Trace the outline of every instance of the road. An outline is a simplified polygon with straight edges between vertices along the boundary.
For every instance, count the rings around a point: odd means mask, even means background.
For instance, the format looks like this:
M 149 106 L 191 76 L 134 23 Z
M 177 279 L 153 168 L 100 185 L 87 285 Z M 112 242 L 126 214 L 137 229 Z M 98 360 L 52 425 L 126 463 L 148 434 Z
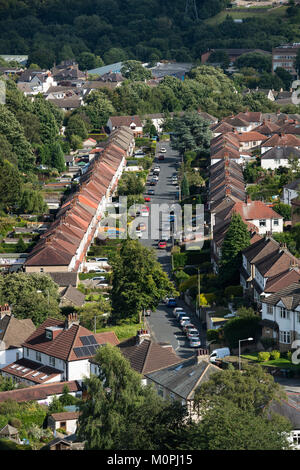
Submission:
M 166 342 L 171 344 L 179 357 L 187 358 L 195 354 L 195 351 L 190 347 L 185 335 L 180 328 L 177 321 L 174 317 L 171 309 L 167 308 L 165 304 L 160 304 L 151 317 L 147 317 L 147 321 L 153 338 L 156 342 Z M 162 147 L 166 148 L 165 159 L 162 161 L 155 161 L 154 166 L 158 164 L 161 169 L 158 182 L 156 186 L 146 186 L 146 192 L 150 188 L 155 190 L 155 195 L 151 196 L 151 202 L 146 204 L 150 206 L 151 212 L 151 204 L 161 204 L 165 203 L 170 204 L 178 202 L 176 186 L 172 185 L 171 177 L 180 161 L 178 153 L 172 150 L 168 142 L 158 142 L 158 149 Z M 172 269 L 171 264 L 171 243 L 169 240 L 167 250 L 157 249 L 157 241 L 149 237 L 140 239 L 140 243 L 149 248 L 153 247 L 156 251 L 158 260 L 171 278 Z M 182 306 L 192 319 L 192 321 L 200 332 L 201 343 L 205 348 L 205 334 L 201 331 L 199 320 L 195 317 L 194 313 L 183 301 L 179 299 L 178 306 Z M 149 234 L 151 226 L 150 217 L 146 217 L 142 219 L 147 219 Z

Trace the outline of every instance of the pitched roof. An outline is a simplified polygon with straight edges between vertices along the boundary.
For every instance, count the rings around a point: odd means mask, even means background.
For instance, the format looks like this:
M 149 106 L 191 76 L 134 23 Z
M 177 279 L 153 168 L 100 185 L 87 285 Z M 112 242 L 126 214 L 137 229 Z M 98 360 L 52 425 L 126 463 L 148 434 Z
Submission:
M 268 278 L 266 285 L 264 289 L 264 292 L 269 293 L 273 293 L 278 292 L 278 291 L 287 287 L 293 283 L 298 282 L 300 282 L 300 274 L 299 269 L 295 268 L 292 267 L 272 277 Z
M 85 346 L 80 338 L 93 335 L 99 345 L 108 343 L 115 345 L 119 343 L 118 339 L 113 331 L 109 332 L 94 334 L 87 329 L 77 324 L 73 323 L 69 328 L 65 328 L 65 322 L 53 318 L 49 318 L 41 325 L 37 329 L 24 343 L 23 346 L 46 354 L 63 360 L 73 361 L 78 359 L 78 357 L 74 351 L 74 348 Z M 47 327 L 57 327 L 61 329 L 60 333 L 52 340 L 47 339 L 45 332 Z M 91 357 L 94 355 L 89 353 L 79 358 L 83 359 Z
M 246 220 L 265 219 L 283 219 L 283 217 L 276 212 L 270 207 L 261 201 L 250 201 L 245 202 L 236 202 L 233 210 L 241 215 L 242 218 Z
M 47 382 L 52 380 L 59 381 L 62 371 L 49 366 L 45 365 L 23 358 L 22 358 L 10 364 L 1 369 L 1 371 L 11 375 L 18 378 L 25 379 L 31 382 L 38 384 Z
M 300 394 L 288 391 L 286 393 L 286 398 L 280 400 L 274 400 L 268 405 L 267 410 L 270 412 L 277 413 L 282 416 L 286 418 L 291 422 L 293 430 L 300 430 Z
M 76 288 L 71 285 L 69 285 L 63 292 L 61 295 L 62 299 L 66 300 L 70 302 L 75 306 L 77 306 L 81 307 L 85 302 L 85 295 Z
M 53 413 L 50 415 L 53 420 L 56 421 L 61 421 L 74 420 L 79 418 L 79 416 L 80 412 L 78 411 L 65 411 L 67 412 Z
M 111 116 L 110 119 L 112 126 L 118 128 L 118 127 L 123 126 L 130 127 L 133 123 L 138 127 L 143 127 L 142 122 L 139 116 L 135 115 L 133 116 Z
M 219 368 L 203 359 L 199 364 L 197 361 L 197 357 L 193 357 L 179 363 L 151 373 L 145 374 L 145 376 L 160 385 L 179 396 L 185 399 L 193 399 L 194 397 L 195 390 L 210 378 L 211 374 L 218 372 L 223 372 Z
M 46 399 L 50 396 L 62 394 L 65 385 L 68 387 L 70 393 L 73 392 L 77 392 L 82 390 L 81 385 L 76 381 L 68 381 L 64 382 L 58 382 L 46 384 L 37 384 L 33 386 L 9 391 L 0 392 L 0 402 L 11 400 L 18 402 L 38 401 Z
M 295 158 L 299 159 L 300 157 L 300 150 L 294 147 L 290 146 L 283 146 L 281 147 L 277 146 L 272 148 L 265 152 L 261 155 L 261 159 L 264 160 L 272 159 L 273 160 L 288 159 Z
M 281 301 L 285 304 L 287 308 L 293 310 L 300 305 L 300 282 L 294 282 L 288 286 L 278 291 L 263 299 L 263 302 L 272 305 L 277 305 L 278 302 Z
M 292 134 L 286 134 L 282 133 L 280 134 L 275 134 L 265 141 L 262 145 L 262 147 L 276 147 L 274 146 L 285 147 L 287 146 L 292 147 L 300 147 L 300 140 L 299 138 Z
M 171 346 L 163 346 L 148 339 L 144 339 L 141 344 L 137 344 L 136 337 L 132 337 L 119 344 L 118 346 L 123 354 L 129 361 L 132 368 L 141 374 L 149 373 L 177 363 L 180 361 L 180 360 Z
M 5 342 L 5 349 L 16 347 L 20 347 L 26 338 L 35 331 L 35 327 L 31 319 L 18 319 L 10 315 L 5 315 L 0 321 L 0 340 Z
M 71 285 L 74 287 L 78 286 L 77 285 L 78 277 L 78 273 L 74 272 L 50 272 L 49 274 L 53 280 L 58 286 L 62 287 L 66 287 Z

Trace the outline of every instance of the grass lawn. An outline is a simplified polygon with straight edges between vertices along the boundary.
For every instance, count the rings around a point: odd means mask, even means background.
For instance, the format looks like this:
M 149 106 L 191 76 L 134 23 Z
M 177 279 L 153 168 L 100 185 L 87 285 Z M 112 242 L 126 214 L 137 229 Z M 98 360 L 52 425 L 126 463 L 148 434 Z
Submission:
M 258 353 L 250 353 L 252 354 L 241 355 L 241 358 L 246 359 L 250 361 L 256 362 L 263 366 L 277 367 L 283 369 L 293 369 L 298 370 L 300 369 L 300 365 L 295 365 L 291 363 L 292 362 L 285 358 L 280 358 L 277 360 L 271 360 L 264 362 L 258 362 Z
M 97 334 L 98 333 L 109 331 L 114 331 L 119 340 L 119 341 L 123 341 L 131 337 L 136 335 L 138 330 L 142 327 L 142 324 L 136 323 L 138 324 L 134 324 L 115 326 L 110 326 L 103 328 L 97 330 Z
M 230 15 L 234 19 L 244 19 L 252 17 L 260 17 L 263 15 L 268 15 L 268 17 L 273 16 L 279 17 L 280 16 L 284 17 L 287 7 L 283 6 L 278 8 L 277 8 L 272 11 L 268 11 L 264 8 L 261 8 L 261 12 L 257 12 L 253 11 L 251 13 L 251 9 L 245 9 L 245 11 L 239 11 L 235 12 L 234 9 L 229 11 L 230 10 L 224 10 L 219 13 L 213 17 L 210 18 L 204 21 L 207 24 L 212 26 L 220 24 L 226 20 L 227 15 Z

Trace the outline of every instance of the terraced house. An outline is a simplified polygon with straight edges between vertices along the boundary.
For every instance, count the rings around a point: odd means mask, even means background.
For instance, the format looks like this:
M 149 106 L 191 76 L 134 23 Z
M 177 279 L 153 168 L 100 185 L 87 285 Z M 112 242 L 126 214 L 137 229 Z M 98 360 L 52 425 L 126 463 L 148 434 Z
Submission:
M 126 165 L 126 156 L 132 149 L 134 145 L 134 139 L 132 131 L 126 128 L 122 128 L 113 132 L 105 146 L 95 157 L 91 163 L 87 172 L 81 177 L 79 189 L 68 198 L 61 207 L 56 219 L 42 236 L 30 254 L 25 264 L 25 272 L 80 272 L 83 268 L 87 251 L 97 235 L 100 222 L 103 217 L 107 204 L 117 188 L 118 182 Z

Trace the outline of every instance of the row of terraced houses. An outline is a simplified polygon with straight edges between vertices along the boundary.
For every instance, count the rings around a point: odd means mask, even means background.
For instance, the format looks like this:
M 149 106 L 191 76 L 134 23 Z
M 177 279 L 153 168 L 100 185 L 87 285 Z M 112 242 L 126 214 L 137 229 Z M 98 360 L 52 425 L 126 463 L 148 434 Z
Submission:
M 243 167 L 246 162 L 253 160 L 253 149 L 260 150 L 262 167 L 271 169 L 289 165 L 289 158 L 300 158 L 300 115 L 268 114 L 246 112 L 227 118 L 211 127 L 214 136 L 211 142 L 211 160 L 208 203 L 211 219 L 212 240 L 211 245 L 211 259 L 214 271 L 217 273 L 222 254 L 222 244 L 228 230 L 233 213 L 239 213 L 250 231 L 250 246 L 242 252 L 242 265 L 240 273 L 240 282 L 245 293 L 249 293 L 261 312 L 262 336 L 274 339 L 281 351 L 290 350 L 294 340 L 300 339 L 300 260 L 291 254 L 285 245 L 276 242 L 271 235 L 283 231 L 283 217 L 262 201 L 253 201 L 247 196 L 243 173 Z

